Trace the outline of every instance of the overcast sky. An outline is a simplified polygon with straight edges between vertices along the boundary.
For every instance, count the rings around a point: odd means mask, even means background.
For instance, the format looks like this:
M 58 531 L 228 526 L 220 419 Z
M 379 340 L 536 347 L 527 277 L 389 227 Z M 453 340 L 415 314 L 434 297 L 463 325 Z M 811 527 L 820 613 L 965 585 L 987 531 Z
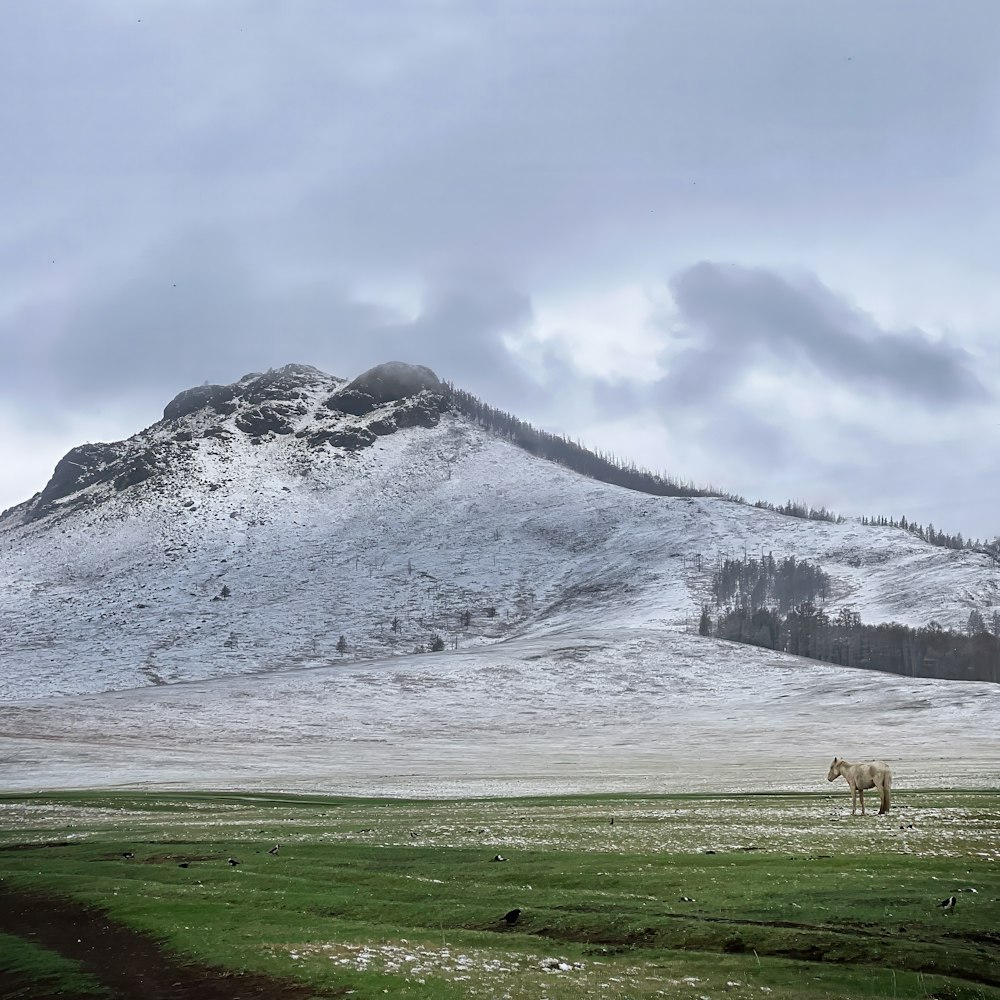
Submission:
M 970 536 L 1000 535 L 1000 184 L 1000 2 L 790 0 L 365 2 L 242 0 L 0 1 L 0 510 L 41 489 L 59 458 L 76 443 L 124 438 L 157 419 L 180 389 L 299 361 L 348 378 L 383 360 L 416 362 L 526 420 L 678 477 L 778 503 L 791 498 L 849 513 L 899 514 Z

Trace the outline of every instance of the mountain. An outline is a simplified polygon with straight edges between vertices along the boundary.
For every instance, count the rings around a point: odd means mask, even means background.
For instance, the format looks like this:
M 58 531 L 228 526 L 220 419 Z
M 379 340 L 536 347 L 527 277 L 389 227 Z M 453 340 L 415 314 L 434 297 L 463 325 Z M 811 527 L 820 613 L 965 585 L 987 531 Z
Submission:
M 391 363 L 349 381 L 300 365 L 183 392 L 166 406 L 163 419 L 124 442 L 84 445 L 66 455 L 41 493 L 0 515 L 0 783 L 7 790 L 125 785 L 308 790 L 369 795 L 488 795 L 563 791 L 824 789 L 829 759 L 879 756 L 897 762 L 900 784 L 987 786 L 1000 768 L 995 722 L 1000 713 L 1000 685 L 911 678 L 844 668 L 697 635 L 698 614 L 721 560 L 771 552 L 817 563 L 831 576 L 828 610 L 851 606 L 866 620 L 963 626 L 973 608 L 987 617 L 998 604 L 996 568 L 984 554 L 932 546 L 901 529 L 805 520 L 706 495 L 650 495 L 584 476 L 515 444 L 532 435 L 494 432 L 465 398 L 424 368 Z
M 981 553 L 936 548 L 899 529 L 801 520 L 711 496 L 652 496 L 589 479 L 487 432 L 455 407 L 448 388 L 427 368 L 393 363 L 379 366 L 349 382 L 300 364 L 244 377 L 232 385 L 189 388 L 167 404 L 162 420 L 123 442 L 81 445 L 62 458 L 42 492 L 0 516 L 0 642 L 5 664 L 0 684 L 1 699 L 102 691 L 413 652 L 440 638 L 448 649 L 509 641 L 512 637 L 570 631 L 575 627 L 691 629 L 709 592 L 712 568 L 723 558 L 771 552 L 817 562 L 833 579 L 828 609 L 850 606 L 866 620 L 963 627 L 973 607 L 987 616 L 999 603 L 996 567 Z

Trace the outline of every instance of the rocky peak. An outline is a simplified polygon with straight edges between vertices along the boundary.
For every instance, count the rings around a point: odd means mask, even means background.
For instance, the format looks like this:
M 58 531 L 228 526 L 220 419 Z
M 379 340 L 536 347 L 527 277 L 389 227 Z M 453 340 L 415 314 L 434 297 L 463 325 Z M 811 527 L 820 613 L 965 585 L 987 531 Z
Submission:
M 85 503 L 101 502 L 103 497 L 187 468 L 201 448 L 214 440 L 216 449 L 240 434 L 255 445 L 284 438 L 304 444 L 309 451 L 331 448 L 353 453 L 372 445 L 378 438 L 408 427 L 435 427 L 450 404 L 451 392 L 428 367 L 392 362 L 374 367 L 348 383 L 308 365 L 292 364 L 262 373 L 251 372 L 229 385 L 206 384 L 182 391 L 165 406 L 162 420 L 124 442 L 76 447 L 61 460 L 42 494 L 5 513 L 32 520 Z
M 426 367 L 399 362 L 390 362 L 373 367 L 333 394 L 325 404 L 331 409 L 357 416 L 365 415 L 385 404 L 409 399 L 424 392 L 443 398 L 447 395 L 447 389 L 432 370 Z
M 176 420 L 204 408 L 211 408 L 221 413 L 233 412 L 232 400 L 234 395 L 234 386 L 211 385 L 207 384 L 182 391 L 167 404 L 163 412 L 163 420 Z
M 381 404 L 413 396 L 424 390 L 440 394 L 445 394 L 445 387 L 434 372 L 428 367 L 400 362 L 388 362 L 374 367 L 360 375 L 346 387 L 359 391 L 367 392 L 376 402 Z
M 125 450 L 122 444 L 83 444 L 70 450 L 58 463 L 50 480 L 37 499 L 36 510 L 43 511 L 49 509 L 53 503 L 62 498 L 107 478 L 107 472 L 121 457 Z
M 232 385 L 204 385 L 182 391 L 164 408 L 163 420 L 175 420 L 204 408 L 210 408 L 223 415 L 228 415 L 236 411 L 239 401 L 251 406 L 274 400 L 291 400 L 301 398 L 304 392 L 320 383 L 329 382 L 331 378 L 312 366 L 297 364 L 290 364 L 278 369 L 273 369 L 265 373 L 249 373 Z

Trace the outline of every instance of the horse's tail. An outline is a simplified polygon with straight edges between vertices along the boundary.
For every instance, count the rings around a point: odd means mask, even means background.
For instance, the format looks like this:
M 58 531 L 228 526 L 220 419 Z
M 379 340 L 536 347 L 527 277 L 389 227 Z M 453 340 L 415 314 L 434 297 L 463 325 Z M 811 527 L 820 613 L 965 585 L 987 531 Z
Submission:
M 888 813 L 890 808 L 891 800 L 891 773 L 887 767 L 884 777 L 884 781 L 881 791 L 881 802 L 880 813 Z

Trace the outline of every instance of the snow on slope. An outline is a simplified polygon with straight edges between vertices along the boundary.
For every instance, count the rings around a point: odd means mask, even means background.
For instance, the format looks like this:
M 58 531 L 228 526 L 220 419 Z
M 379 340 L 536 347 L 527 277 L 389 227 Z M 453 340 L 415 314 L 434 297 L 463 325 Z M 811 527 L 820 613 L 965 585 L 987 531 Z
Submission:
M 297 368 L 185 393 L 167 408 L 172 415 L 127 442 L 72 453 L 44 492 L 0 520 L 0 789 L 136 785 L 308 789 L 353 794 L 446 795 L 557 791 L 822 788 L 831 756 L 883 756 L 898 763 L 899 784 L 996 786 L 1000 772 L 1000 689 L 995 685 L 909 679 L 839 668 L 691 635 L 717 559 L 760 552 L 815 561 L 836 579 L 831 609 L 850 604 L 867 620 L 962 626 L 974 606 L 987 613 L 998 604 L 996 570 L 980 555 L 931 547 L 900 530 L 804 521 L 720 500 L 652 497 L 601 484 L 528 454 L 421 396 L 345 416 L 326 401 L 352 387 L 312 369 Z M 453 648 L 441 654 L 413 654 L 436 632 Z
M 0 520 L 0 700 L 101 691 L 339 662 L 338 637 L 345 636 L 349 659 L 410 653 L 436 633 L 457 648 L 519 636 L 568 633 L 583 626 L 614 629 L 691 627 L 708 592 L 711 567 L 722 557 L 766 552 L 818 562 L 836 581 L 830 609 L 850 604 L 866 620 L 963 626 L 973 606 L 987 614 L 1000 603 L 996 568 L 983 555 L 932 547 L 902 530 L 805 521 L 717 499 L 651 497 L 590 480 L 496 438 L 451 412 L 434 426 L 399 429 L 361 450 L 312 445 L 293 434 L 251 436 L 238 429 L 239 413 L 225 417 L 202 409 L 154 426 L 126 444 L 132 452 L 169 447 L 171 460 L 157 476 L 119 491 L 99 482 L 70 497 L 65 509 L 33 521 L 17 513 Z M 337 425 L 322 399 L 344 382 L 317 374 L 297 386 L 295 426 L 302 434 Z M 351 424 L 366 425 L 392 411 L 385 406 Z
M 994 736 L 1000 709 L 1000 686 L 980 683 L 913 679 L 824 665 L 771 652 L 659 629 L 591 629 L 579 624 L 562 635 L 537 635 L 469 649 L 118 692 L 0 705 L 0 789 L 127 786 L 259 789 L 390 796 L 467 796 L 606 791 L 676 792 L 792 789 L 835 792 L 838 807 L 848 808 L 846 788 L 830 788 L 825 779 L 831 757 L 888 759 L 894 769 L 897 798 L 913 787 L 997 787 L 1000 777 L 1000 742 Z

